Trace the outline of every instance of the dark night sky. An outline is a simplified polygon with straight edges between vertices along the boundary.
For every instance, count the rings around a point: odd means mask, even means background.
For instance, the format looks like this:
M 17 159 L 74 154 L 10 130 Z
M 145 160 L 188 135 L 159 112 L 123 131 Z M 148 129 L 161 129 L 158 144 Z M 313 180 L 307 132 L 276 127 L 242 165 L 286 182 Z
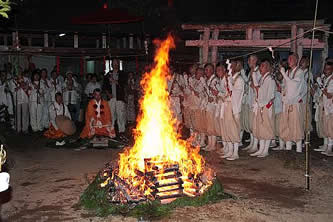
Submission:
M 314 10 L 315 0 L 244 0 L 232 0 L 228 1 L 222 0 L 206 0 L 202 1 L 188 0 L 174 0 L 175 20 L 181 22 L 201 22 L 203 23 L 249 21 L 256 21 L 301 20 L 313 18 Z M 12 12 L 10 21 L 6 23 L 2 23 L 2 26 L 10 26 L 15 27 L 15 14 L 17 18 L 17 25 L 19 28 L 64 29 L 71 27 L 70 20 L 72 16 L 85 14 L 96 10 L 101 7 L 105 1 L 101 0 L 16 0 L 17 4 L 16 9 Z M 333 0 L 319 0 L 319 7 L 318 18 L 327 19 L 329 23 L 333 23 Z M 163 6 L 167 7 L 167 0 L 154 0 L 152 7 Z M 122 0 L 123 4 L 125 1 L 130 6 L 134 0 Z M 108 2 L 112 5 L 119 0 L 112 0 Z M 150 23 L 152 19 L 146 19 L 145 23 Z

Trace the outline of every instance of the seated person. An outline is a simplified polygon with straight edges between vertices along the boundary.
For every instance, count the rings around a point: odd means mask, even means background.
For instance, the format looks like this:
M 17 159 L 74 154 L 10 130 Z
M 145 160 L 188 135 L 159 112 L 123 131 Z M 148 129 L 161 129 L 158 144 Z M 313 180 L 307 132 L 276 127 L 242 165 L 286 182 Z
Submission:
M 92 138 L 94 135 L 107 136 L 111 138 L 115 137 L 115 132 L 113 127 L 112 126 L 110 109 L 107 101 L 101 99 L 101 90 L 98 88 L 93 91 L 93 99 L 90 100 L 87 107 L 85 118 L 85 126 L 82 132 L 81 133 L 80 138 Z
M 56 123 L 56 117 L 60 115 L 67 117 L 71 120 L 71 117 L 68 108 L 63 102 L 63 98 L 61 93 L 57 92 L 55 95 L 55 102 L 52 103 L 49 108 L 50 123 L 50 127 L 49 128 L 44 134 L 45 137 L 52 139 L 58 139 L 63 138 L 66 136 L 58 127 Z M 57 142 L 56 145 L 64 145 L 66 141 L 62 141 L 61 143 Z

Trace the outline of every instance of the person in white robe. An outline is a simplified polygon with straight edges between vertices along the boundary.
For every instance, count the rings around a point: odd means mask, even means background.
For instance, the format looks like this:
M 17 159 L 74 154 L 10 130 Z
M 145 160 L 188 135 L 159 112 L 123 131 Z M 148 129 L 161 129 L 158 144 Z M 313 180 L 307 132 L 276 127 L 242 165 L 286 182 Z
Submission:
M 241 140 L 240 135 L 241 128 L 240 123 L 240 118 L 244 88 L 245 83 L 241 75 L 242 65 L 242 61 L 236 60 L 231 62 L 230 69 L 228 66 L 228 70 L 227 87 L 228 95 L 225 101 L 223 109 L 224 123 L 229 129 L 224 131 L 225 135 L 225 140 L 228 145 L 228 150 L 224 156 L 222 157 L 228 160 L 235 160 L 239 158 L 238 151 Z
M 280 136 L 283 141 L 286 142 L 286 150 L 292 150 L 292 142 L 296 142 L 296 152 L 302 152 L 302 140 L 304 137 L 304 130 L 302 122 L 302 109 L 301 107 L 303 94 L 302 87 L 304 79 L 304 74 L 302 70 L 297 66 L 298 62 L 298 55 L 294 53 L 288 57 L 288 64 L 290 69 L 286 72 L 282 66 L 280 71 L 284 78 L 284 87 L 282 95 L 283 106 L 283 110 L 280 121 Z
M 192 82 L 190 82 L 193 98 L 191 109 L 192 109 L 191 119 L 191 123 L 197 136 L 196 139 L 197 143 L 200 147 L 204 147 L 206 146 L 205 139 L 205 133 L 204 128 L 205 122 L 203 118 L 203 113 L 204 109 L 202 104 L 206 94 L 205 87 L 204 69 L 200 67 L 196 69 L 196 72 L 195 77 Z
M 310 85 L 314 84 L 313 83 L 313 77 L 312 72 L 309 71 L 309 59 L 307 56 L 303 56 L 300 61 L 299 65 L 303 72 L 304 76 L 304 80 L 302 86 L 302 90 L 301 97 L 302 103 L 301 109 L 302 107 L 302 122 L 304 126 L 302 127 L 307 131 L 312 131 L 312 110 L 311 106 L 312 102 L 312 98 L 313 97 L 309 96 L 309 101 L 307 101 L 307 99 L 308 81 L 310 81 Z M 306 116 L 306 112 L 308 112 L 308 116 Z M 306 125 L 308 128 L 307 130 L 305 127 Z
M 9 82 L 7 79 L 7 75 L 5 72 L 1 72 L 0 81 L 0 107 L 4 107 L 3 110 L 7 110 L 4 112 L 7 112 L 9 116 L 13 116 L 14 112 L 13 101 L 11 90 L 10 92 Z M 1 114 L 0 118 L 0 122 L 3 116 Z M 11 123 L 12 125 L 12 121 L 10 118 Z
M 216 66 L 216 75 L 218 78 L 218 83 L 216 84 L 216 88 L 218 92 L 217 97 L 217 102 L 215 114 L 215 129 L 218 133 L 216 134 L 221 137 L 222 143 L 222 149 L 220 152 L 221 156 L 226 153 L 227 149 L 227 143 L 225 140 L 224 131 L 228 128 L 224 125 L 223 120 L 223 112 L 222 112 L 224 100 L 226 98 L 227 94 L 226 84 L 225 80 L 227 76 L 226 68 L 227 70 L 227 68 L 225 63 L 218 63 Z
M 15 113 L 15 126 L 16 132 L 21 133 L 27 134 L 28 133 L 29 121 L 29 96 L 28 92 L 29 88 L 29 83 L 20 73 L 17 77 L 10 82 L 10 89 L 14 97 Z
M 276 88 L 276 84 L 272 77 L 271 72 L 271 64 L 267 59 L 261 62 L 259 70 L 262 76 L 259 82 L 258 89 L 258 95 L 255 101 L 253 110 L 254 114 L 253 121 L 253 133 L 254 137 L 258 139 L 260 144 L 259 149 L 257 152 L 250 154 L 252 156 L 261 157 L 265 157 L 269 155 L 268 153 L 271 140 L 275 138 L 275 125 L 274 100 Z
M 248 90 L 247 99 L 247 110 L 241 111 L 244 113 L 248 112 L 247 113 L 248 124 L 248 131 L 250 134 L 250 144 L 243 150 L 247 150 L 250 153 L 256 152 L 258 149 L 258 139 L 254 137 L 252 131 L 254 114 L 253 111 L 254 104 L 256 99 L 258 95 L 258 87 L 259 81 L 261 77 L 258 64 L 258 57 L 255 55 L 251 55 L 248 59 L 248 64 L 250 68 L 248 86 L 249 84 Z
M 50 86 L 49 90 L 50 98 L 49 104 L 53 104 L 51 103 L 55 102 L 55 94 L 58 92 L 62 93 L 63 85 L 59 79 L 56 77 L 58 76 L 56 72 L 57 71 L 52 71 L 51 73 Z
M 101 89 L 101 85 L 97 80 L 97 75 L 95 74 L 93 74 L 90 81 L 87 84 L 85 88 L 84 92 L 88 98 L 91 98 L 95 89 L 97 88 Z
M 182 91 L 180 87 L 179 78 L 179 74 L 172 72 L 171 77 L 168 81 L 167 85 L 169 94 L 170 104 L 173 115 L 176 120 L 177 118 L 177 127 L 179 127 L 182 123 L 183 119 L 182 116 L 181 103 Z
M 64 83 L 63 94 L 63 100 L 64 104 L 68 107 L 72 120 L 75 122 L 79 121 L 80 109 L 80 87 L 76 83 L 73 78 L 67 78 Z
M 34 132 L 43 131 L 44 127 L 42 124 L 42 117 L 43 119 L 42 113 L 44 101 L 44 95 L 45 91 L 43 83 L 42 85 L 40 79 L 40 75 L 38 72 L 34 72 L 33 75 L 33 80 L 30 84 L 29 91 L 28 90 L 29 96 L 29 100 L 30 120 L 30 125 L 33 131 Z
M 44 101 L 42 105 L 42 126 L 44 129 L 48 129 L 49 127 L 49 109 L 48 109 L 51 103 L 51 98 L 50 91 L 51 83 L 49 79 L 48 78 L 47 69 L 42 69 L 41 72 L 41 78 L 40 83 L 44 89 Z
M 325 77 L 323 83 L 323 84 L 320 88 L 321 93 L 320 96 L 320 102 L 318 103 L 322 103 L 318 106 L 320 107 L 319 113 L 320 111 L 319 117 L 320 125 L 321 129 L 320 130 L 324 139 L 324 144 L 323 148 L 315 149 L 315 151 L 321 151 L 321 153 L 327 156 L 333 156 L 332 148 L 333 146 L 333 63 L 328 61 L 325 65 L 324 69 L 324 73 Z
M 313 100 L 315 111 L 314 118 L 316 125 L 316 132 L 319 138 L 323 138 L 324 140 L 324 144 L 313 150 L 318 151 L 322 152 L 326 150 L 328 143 L 328 138 L 324 138 L 323 128 L 322 125 L 322 120 L 321 122 L 323 111 L 322 113 L 323 108 L 322 89 L 323 89 L 326 76 L 323 72 L 321 75 L 317 77 L 315 82 L 312 87 L 311 92 L 313 96 Z
M 207 151 L 212 151 L 216 149 L 216 139 L 217 133 L 215 129 L 215 124 L 216 118 L 215 120 L 216 104 L 216 96 L 218 95 L 218 91 L 216 87 L 218 83 L 218 79 L 214 73 L 214 67 L 212 64 L 208 63 L 204 67 L 207 80 L 206 85 L 206 93 L 208 98 L 205 109 L 206 122 L 206 131 L 208 138 L 208 142 L 207 147 L 205 147 L 206 152 Z

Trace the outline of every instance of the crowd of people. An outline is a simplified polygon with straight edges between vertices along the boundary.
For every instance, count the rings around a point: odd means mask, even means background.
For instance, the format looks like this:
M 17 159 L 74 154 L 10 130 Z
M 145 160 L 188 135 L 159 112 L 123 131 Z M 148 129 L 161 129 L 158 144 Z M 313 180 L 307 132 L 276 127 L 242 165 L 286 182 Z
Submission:
M 112 70 L 105 75 L 87 74 L 84 79 L 68 70 L 64 75 L 58 73 L 54 70 L 48 75 L 47 69 L 39 69 L 27 70 L 14 77 L 10 72 L 1 72 L 0 87 L 0 121 L 9 123 L 16 132 L 25 134 L 43 131 L 45 136 L 54 139 L 65 137 L 64 133 L 59 130 L 55 120 L 59 116 L 65 116 L 73 121 L 77 126 L 86 122 L 87 113 L 91 112 L 89 100 L 96 99 L 96 93 L 105 100 L 110 112 L 110 123 L 107 127 L 114 129 L 116 122 L 118 127 L 118 136 L 124 137 L 127 122 L 134 122 L 136 117 L 135 98 L 138 88 L 132 72 L 128 74 L 120 70 L 119 64 L 119 60 L 115 59 L 112 62 Z M 81 137 L 89 137 L 93 136 L 91 133 L 84 136 L 82 132 Z
M 319 137 L 324 139 L 324 145 L 316 150 L 327 156 L 333 156 L 332 148 L 333 144 L 333 62 L 327 58 L 322 74 L 314 80 L 312 74 L 309 70 L 309 57 L 303 56 L 300 60 L 297 54 L 293 53 L 288 56 L 287 64 L 274 64 L 268 59 L 259 60 L 256 55 L 251 55 L 248 59 L 248 73 L 244 68 L 243 60 L 236 59 L 231 61 L 218 63 L 215 67 L 209 63 L 201 67 L 195 64 L 190 67 L 188 72 L 181 74 L 173 73 L 168 85 L 168 89 L 170 93 L 170 101 L 174 116 L 181 123 L 191 130 L 191 135 L 194 145 L 198 146 L 207 151 L 211 151 L 217 149 L 217 138 L 222 144 L 221 157 L 231 161 L 239 158 L 239 148 L 242 143 L 243 133 L 246 132 L 250 134 L 250 144 L 244 149 L 249 152 L 250 156 L 263 158 L 268 156 L 270 147 L 275 147 L 274 150 L 292 150 L 293 145 L 296 144 L 296 152 L 301 153 L 304 146 L 304 138 L 306 130 L 312 130 L 311 124 L 313 115 L 316 125 L 316 130 Z M 311 81 L 310 99 L 307 99 L 308 81 Z M 312 107 L 316 112 L 312 115 Z M 275 145 L 278 140 L 279 145 Z
M 327 156 L 333 156 L 332 148 L 333 144 L 333 60 L 327 59 L 321 74 L 314 79 L 312 74 L 309 70 L 309 57 L 303 56 L 300 60 L 297 54 L 291 52 L 286 63 L 277 65 L 266 59 L 261 60 L 255 55 L 248 56 L 247 72 L 242 59 L 236 59 L 226 62 L 221 62 L 215 65 L 208 63 L 202 66 L 194 64 L 184 74 L 178 74 L 170 67 L 171 77 L 168 81 L 168 89 L 171 109 L 178 123 L 179 128 L 185 127 L 190 129 L 193 146 L 200 146 L 202 150 L 211 151 L 222 146 L 221 157 L 231 161 L 239 158 L 239 149 L 242 144 L 244 131 L 250 134 L 249 145 L 245 148 L 250 156 L 262 158 L 269 156 L 269 149 L 280 150 L 291 150 L 294 144 L 297 152 L 301 153 L 304 146 L 304 140 L 305 132 L 316 129 L 318 136 L 324 139 L 324 145 L 313 150 L 318 151 Z M 24 72 L 14 78 L 8 79 L 5 72 L 1 72 L 0 99 L 0 110 L 2 114 L 4 109 L 10 116 L 14 116 L 11 126 L 19 133 L 27 133 L 30 125 L 32 132 L 45 131 L 43 135 L 53 139 L 63 138 L 65 134 L 60 130 L 55 120 L 59 116 L 63 116 L 76 122 L 84 121 L 84 127 L 79 138 L 91 138 L 96 135 L 125 138 L 126 125 L 128 121 L 135 122 L 139 88 L 133 73 L 126 73 L 119 70 L 119 61 L 115 58 L 112 62 L 112 71 L 103 76 L 102 81 L 98 81 L 97 74 L 87 74 L 84 82 L 79 78 L 69 71 L 63 76 L 52 70 L 50 79 L 46 69 L 39 70 L 35 68 L 29 79 L 29 72 Z M 308 98 L 308 81 L 311 85 Z M 312 128 L 312 119 L 317 124 Z M 64 145 L 63 141 L 58 145 Z

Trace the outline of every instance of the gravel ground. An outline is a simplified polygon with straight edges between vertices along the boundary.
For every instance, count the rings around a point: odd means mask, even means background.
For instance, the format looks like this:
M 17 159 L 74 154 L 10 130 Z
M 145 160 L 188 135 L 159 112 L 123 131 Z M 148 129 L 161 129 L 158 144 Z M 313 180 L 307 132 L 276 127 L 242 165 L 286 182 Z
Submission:
M 247 156 L 247 152 L 241 151 L 239 160 L 230 162 L 219 158 L 215 151 L 210 153 L 204 153 L 206 160 L 215 170 L 218 177 L 224 186 L 226 192 L 233 194 L 236 198 L 223 201 L 201 207 L 190 207 L 178 208 L 167 218 L 160 221 L 244 221 L 248 222 L 263 221 L 332 221 L 333 211 L 333 177 L 332 173 L 333 158 L 326 158 L 314 153 L 311 158 L 311 191 L 305 191 L 304 162 L 304 154 L 297 154 L 293 152 L 279 151 L 272 151 L 269 157 L 262 159 Z M 76 205 L 81 194 L 104 164 L 110 161 L 116 161 L 119 150 L 101 150 L 91 149 L 80 151 L 76 151 L 68 149 L 53 149 L 44 147 L 46 140 L 39 134 L 18 136 L 7 133 L 5 142 L 9 145 L 8 152 L 9 171 L 11 176 L 11 189 L 0 194 L 1 206 L 1 215 L 2 221 L 135 221 L 138 219 L 119 216 L 110 216 L 106 218 L 97 218 L 90 212 L 80 209 Z M 321 141 L 315 140 L 311 144 L 316 147 Z

